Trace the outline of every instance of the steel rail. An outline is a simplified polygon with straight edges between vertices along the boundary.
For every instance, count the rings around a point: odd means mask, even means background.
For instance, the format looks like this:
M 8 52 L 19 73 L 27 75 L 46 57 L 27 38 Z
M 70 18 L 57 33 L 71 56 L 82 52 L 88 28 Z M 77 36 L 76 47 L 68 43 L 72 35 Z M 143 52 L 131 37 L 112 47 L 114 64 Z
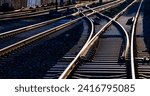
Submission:
M 36 28 L 38 28 L 46 25 L 49 24 L 53 23 L 57 21 L 68 17 L 75 16 L 79 13 L 79 9 L 77 12 L 70 15 L 64 16 L 50 20 L 46 21 L 31 25 L 23 27 L 9 31 L 1 33 L 0 34 L 0 39 L 2 39 L 6 37 L 18 34 L 24 32 L 35 29 Z
M 130 49 L 131 53 L 131 62 L 132 74 L 132 78 L 135 79 L 136 79 L 135 68 L 135 62 L 134 49 L 134 44 L 135 40 L 134 42 L 135 38 L 135 33 L 136 29 L 135 31 L 136 27 L 136 26 L 140 12 L 143 1 L 144 0 L 141 0 L 141 3 L 140 4 L 137 12 L 134 20 L 131 33 L 132 33 L 131 36 L 131 51 Z
M 116 0 L 116 1 L 105 4 L 105 5 L 108 7 L 104 8 L 101 7 L 103 7 L 103 5 L 101 6 L 98 6 L 90 9 L 94 9 L 95 10 L 101 8 L 100 12 L 101 11 L 103 11 L 107 9 L 111 8 L 113 7 L 109 5 L 113 4 L 114 6 L 118 5 L 118 2 L 120 4 L 126 1 L 127 0 Z
M 6 32 L 0 33 L 0 39 L 1 39 L 14 35 L 25 32 L 31 30 L 41 27 L 46 25 L 51 24 L 59 20 L 72 16 L 73 15 L 67 15 L 69 16 L 65 16 L 58 18 L 46 21 L 35 24 L 24 27 L 19 28 L 17 29 L 11 30 Z
M 113 22 L 117 24 L 123 31 L 127 40 L 126 41 L 126 47 L 123 53 L 122 54 L 121 58 L 125 60 L 126 60 L 129 49 L 130 45 L 130 42 L 128 33 L 124 27 L 116 20 L 118 16 L 119 17 L 121 15 L 117 15 L 114 19 L 107 16 L 103 14 L 98 13 L 97 11 L 93 10 L 94 11 L 98 14 L 104 17 L 105 17 L 110 20 L 113 19 Z M 122 12 L 119 14 L 122 14 L 123 10 Z M 125 10 L 127 10 L 126 8 Z
M 121 3 L 125 2 L 125 0 L 116 0 L 116 1 L 104 4 L 105 5 L 102 5 L 95 7 L 85 10 L 81 11 L 84 13 L 89 11 L 92 10 L 100 9 L 99 12 L 102 11 L 103 11 L 107 9 L 112 8 L 112 6 L 113 4 L 118 5 L 118 2 Z M 87 3 L 85 6 L 88 7 Z M 102 7 L 107 7 L 105 8 Z

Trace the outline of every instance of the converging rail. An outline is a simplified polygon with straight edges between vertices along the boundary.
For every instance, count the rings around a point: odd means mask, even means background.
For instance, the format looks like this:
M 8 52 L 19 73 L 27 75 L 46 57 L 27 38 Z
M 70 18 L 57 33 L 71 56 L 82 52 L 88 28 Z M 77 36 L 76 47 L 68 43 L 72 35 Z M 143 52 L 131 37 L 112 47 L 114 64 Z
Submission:
M 104 27 L 105 23 L 106 23 L 110 20 L 109 19 L 94 12 L 94 10 L 89 9 L 91 8 L 85 7 L 79 8 L 77 7 L 79 11 L 80 11 L 83 16 L 85 16 L 86 20 L 90 23 L 91 31 L 88 33 L 90 34 L 86 40 L 82 38 L 85 38 L 85 32 L 83 36 L 81 36 L 81 40 L 79 40 L 79 42 L 68 52 L 61 58 L 63 59 L 57 60 L 59 61 L 55 64 L 54 65 L 53 67 L 49 69 L 44 77 L 45 78 L 47 79 L 58 78 L 60 75 L 65 69 L 74 58 L 76 58 L 77 53 L 76 55 L 77 52 L 78 54 L 80 49 L 81 51 L 81 46 L 84 47 L 82 46 L 89 42 L 94 35 L 95 34 L 96 34 L 98 30 L 102 28 L 103 25 Z M 83 9 L 87 10 L 87 9 L 91 11 L 91 13 L 89 12 L 86 13 L 86 12 L 83 13 L 82 11 L 84 11 Z M 82 10 L 79 9 L 81 8 Z M 83 42 L 84 40 L 84 44 Z
M 69 64 L 69 62 L 70 62 L 75 58 L 76 54 L 77 53 L 79 52 L 84 44 L 90 40 L 93 35 L 94 31 L 94 27 L 93 23 L 89 18 L 85 17 L 83 18 L 84 22 L 83 23 L 84 27 L 85 27 L 83 32 L 81 36 L 79 41 L 78 42 L 73 48 L 68 51 L 70 52 L 68 52 L 59 60 L 57 62 L 54 66 L 49 69 L 43 78 L 49 79 L 52 78 L 50 79 L 54 78 L 58 78 L 60 75 L 65 69 Z M 86 28 L 87 27 L 89 28 Z
M 90 41 L 86 44 L 85 45 L 76 57 L 70 64 L 66 69 L 61 75 L 59 78 L 60 79 L 75 78 L 108 78 L 132 78 L 131 74 L 130 73 L 132 72 L 127 72 L 128 70 L 127 66 L 128 67 L 131 69 L 132 68 L 127 65 L 128 62 L 126 62 L 128 58 L 127 57 L 129 49 L 130 43 L 129 37 L 127 32 L 124 28 L 119 22 L 115 21 L 118 17 L 122 15 L 128 8 L 134 4 L 136 0 L 129 5 L 122 11 L 118 14 L 105 25 Z M 113 33 L 113 31 L 107 31 L 111 26 L 111 29 L 115 30 L 117 33 Z
M 71 62 L 75 57 L 76 59 L 76 54 L 75 56 L 74 52 L 77 53 L 78 53 L 77 49 L 80 49 L 81 46 L 78 48 L 75 44 L 75 48 L 74 46 L 73 49 L 76 48 L 76 50 L 70 50 L 62 59 L 58 60 L 57 64 L 56 64 L 51 68 L 49 69 L 51 70 L 48 70 L 44 78 L 58 78 L 60 75 L 68 65 L 70 61 Z M 97 33 L 97 29 L 96 31 L 95 28 L 93 28 L 95 27 L 99 28 L 97 27 L 101 27 L 105 25 L 105 23 L 109 21 L 109 19 L 94 12 L 94 10 L 92 10 L 89 8 L 85 8 L 87 7 L 83 8 L 86 10 L 87 9 L 91 10 L 92 13 L 89 12 L 89 14 L 86 13 L 86 15 L 81 10 L 82 15 L 86 16 L 87 19 L 88 20 L 91 22 L 92 26 L 93 26 L 93 22 L 94 24 L 94 26 L 92 29 L 90 34 L 86 42 L 85 43 L 85 44 L 89 42 L 90 40 L 94 35 L 95 34 Z M 80 41 L 77 45 L 81 43 Z M 82 7 L 81 9 L 83 9 Z M 84 44 L 80 44 L 82 45 Z

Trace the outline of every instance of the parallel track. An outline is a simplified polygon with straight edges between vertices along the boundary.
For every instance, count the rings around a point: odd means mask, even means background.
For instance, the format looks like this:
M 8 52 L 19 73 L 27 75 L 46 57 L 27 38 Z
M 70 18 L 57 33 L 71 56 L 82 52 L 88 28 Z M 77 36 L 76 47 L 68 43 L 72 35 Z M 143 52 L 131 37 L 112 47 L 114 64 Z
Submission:
M 33 36 L 20 41 L 13 44 L 9 43 L 10 44 L 12 45 L 8 46 L 4 44 L 4 46 L 5 46 L 7 47 L 2 47 L 0 50 L 0 56 L 1 56 L 10 52 L 13 50 L 14 50 L 21 47 L 22 46 L 26 45 L 38 39 L 39 38 L 46 36 L 47 32 L 49 35 L 51 30 L 53 32 L 59 30 L 65 27 L 70 25 L 71 24 L 72 24 L 81 19 L 82 19 L 82 17 L 77 19 L 76 19 L 72 21 L 59 26 L 48 30 L 40 33 L 38 34 L 33 35 Z M 49 21 L 47 22 L 45 24 L 45 21 L 43 25 L 43 23 L 39 23 L 42 25 L 38 26 L 40 25 L 36 26 L 37 25 L 30 26 L 26 28 L 25 26 L 25 28 L 21 28 L 17 30 L 12 30 L 14 31 L 7 32 L 3 34 L 2 32 L 1 36 L 1 40 L 2 39 L 9 36 L 17 34 L 22 33 L 22 30 L 24 33 L 27 32 L 23 30 L 28 30 L 27 31 L 29 30 L 33 30 L 33 29 L 47 25 L 47 23 L 51 22 Z M 66 18 L 64 17 L 60 18 L 62 19 Z M 11 39 L 10 42 L 12 42 Z M 30 28 L 32 29 L 27 29 Z M 56 29 L 58 30 L 55 30 Z
M 54 10 L 55 9 L 53 5 L 53 7 L 51 6 L 41 6 L 43 7 L 33 8 L 22 8 L 17 10 L 5 12 L 1 12 L 0 15 L 12 14 L 12 15 L 26 13 L 28 13 L 38 10 L 36 11 L 49 9 Z M 58 7 L 58 9 L 68 8 L 67 7 L 69 6 L 65 6 L 61 7 Z M 71 5 L 72 7 L 74 6 L 72 5 Z
M 18 49 L 11 52 L 10 53 L 0 57 L 0 74 L 1 72 L 0 78 L 33 78 L 43 78 L 44 75 L 47 70 L 53 66 L 54 66 L 55 62 L 59 59 L 73 47 L 78 41 L 82 33 L 83 27 L 82 22 L 84 21 L 80 20 L 79 22 L 72 25 L 66 28 L 47 36 L 35 42 L 30 44 L 30 45 L 19 48 Z M 62 47 L 57 47 L 60 46 Z
M 16 43 L 6 47 L 0 50 L 1 58 L 1 63 L 5 63 L 5 60 L 7 62 L 8 61 L 9 63 L 9 60 L 7 60 L 11 58 L 7 58 L 8 57 L 6 56 L 11 57 L 15 55 L 16 56 L 18 54 L 20 54 L 16 51 L 13 50 L 19 49 L 18 52 L 21 48 L 21 47 L 25 48 L 25 46 L 28 47 L 25 45 L 28 45 L 33 42 L 36 41 L 38 41 L 38 39 L 44 38 L 48 36 L 50 34 L 57 31 L 62 30 L 62 29 L 74 24 L 78 21 L 82 19 L 83 18 L 85 17 L 80 17 L 82 18 L 78 18 L 70 22 L 64 24 L 57 27 L 55 27 L 46 31 L 40 33 L 25 39 L 20 41 Z M 85 42 L 82 42 L 83 45 Z M 80 50 L 82 47 L 80 46 Z M 16 34 L 21 34 L 19 33 L 18 33 Z M 13 36 L 12 34 L 11 36 Z M 89 38 L 88 40 L 90 40 Z M 79 45 L 81 44 L 77 45 L 79 46 Z M 10 55 L 9 53 L 10 51 Z M 8 56 L 7 54 L 8 52 Z M 5 39 L 5 36 L 4 37 Z M 2 39 L 3 41 L 3 38 Z

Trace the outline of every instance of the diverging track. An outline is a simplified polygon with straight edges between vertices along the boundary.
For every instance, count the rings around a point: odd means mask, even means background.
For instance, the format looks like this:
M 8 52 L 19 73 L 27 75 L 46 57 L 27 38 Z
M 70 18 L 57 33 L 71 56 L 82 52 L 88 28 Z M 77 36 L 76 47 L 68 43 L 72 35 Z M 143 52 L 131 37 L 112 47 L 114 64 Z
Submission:
M 133 72 L 134 66 L 131 64 L 129 56 L 130 56 L 130 49 L 129 51 L 130 45 L 130 41 L 129 37 L 130 33 L 130 30 L 132 30 L 132 21 L 130 27 L 130 29 L 128 30 L 117 21 L 114 21 L 117 19 L 122 16 L 126 11 L 126 14 L 131 14 L 133 15 L 126 15 L 131 17 L 136 15 L 136 11 L 135 10 L 135 14 L 133 14 L 128 10 L 133 10 L 133 9 L 136 5 L 137 11 L 139 7 L 140 9 L 140 2 L 136 0 L 131 3 L 131 4 L 118 14 L 112 19 L 85 45 L 77 56 L 71 63 L 68 67 L 62 74 L 59 78 L 61 79 L 70 78 L 90 78 L 99 79 L 97 78 L 103 79 L 110 78 L 108 79 L 125 78 L 134 78 L 135 74 L 135 72 Z M 123 24 L 126 26 L 129 26 L 125 24 Z
M 91 23 L 91 29 L 90 34 L 88 38 L 88 40 L 87 38 L 85 43 L 85 39 L 83 44 L 83 38 L 78 42 L 79 43 L 75 45 L 62 59 L 58 60 L 58 61 L 53 67 L 48 70 L 44 78 L 58 78 L 66 68 L 72 60 L 77 59 L 75 58 L 79 58 L 75 56 L 79 54 L 76 54 L 80 52 L 78 51 L 81 50 L 82 47 L 89 42 L 94 35 L 95 34 L 110 20 L 108 18 L 97 13 L 92 9 L 87 7 L 81 7 L 80 6 L 79 11 L 81 11 L 81 12 L 84 17 L 85 15 L 89 23 Z M 114 2 L 112 5 L 114 8 L 114 4 L 113 6 Z M 120 3 L 121 2 L 117 3 L 120 4 Z M 99 7 L 100 9 L 102 8 L 100 7 Z M 106 10 L 108 8 L 107 6 Z M 82 10 L 82 11 L 80 10 L 81 8 Z M 109 8 L 111 7 L 110 5 Z M 94 22 L 94 26 L 93 24 Z M 77 50 L 78 48 L 79 50 Z M 116 6 L 116 3 L 115 4 Z
M 80 62 L 79 60 L 78 68 L 77 66 L 68 78 L 95 78 L 99 79 L 106 78 L 104 79 L 113 78 L 127 78 L 128 76 L 127 72 L 126 71 L 126 64 L 122 58 L 121 57 L 125 53 L 123 53 L 126 46 L 125 40 L 127 40 L 122 36 L 124 35 L 123 30 L 121 30 L 120 26 L 116 25 L 118 23 L 113 22 L 113 25 L 110 26 L 105 32 L 106 33 L 101 33 L 101 35 L 100 36 L 95 38 L 92 43 L 95 46 L 91 46 L 91 48 L 88 48 L 89 52 L 83 54 L 81 57 L 82 58 Z

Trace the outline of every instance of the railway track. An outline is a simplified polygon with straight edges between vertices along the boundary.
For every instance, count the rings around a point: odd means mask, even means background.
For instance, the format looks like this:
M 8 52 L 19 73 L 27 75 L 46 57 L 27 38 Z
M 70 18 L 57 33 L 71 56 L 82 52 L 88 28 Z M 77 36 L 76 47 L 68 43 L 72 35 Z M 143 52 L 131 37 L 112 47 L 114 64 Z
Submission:
M 65 27 L 76 22 L 81 19 L 82 19 L 82 17 L 77 19 L 75 18 L 77 17 L 75 17 L 71 15 L 67 16 L 65 16 L 51 20 L 44 22 L 29 26 L 6 32 L 0 34 L 1 44 L 0 52 L 0 56 L 4 55 L 12 51 L 13 50 L 20 48 L 22 46 L 26 45 L 25 41 L 26 42 L 28 42 L 27 44 L 31 43 L 27 41 L 29 41 L 34 42 L 31 40 L 36 40 L 35 38 L 39 39 L 39 36 L 41 39 L 41 36 L 39 35 L 43 34 L 42 38 L 46 33 L 51 34 L 51 32 L 54 32 L 60 30 Z M 74 19 L 76 20 L 72 21 L 70 20 L 73 20 Z
M 11 20 L 1 21 L 0 24 L 0 33 L 3 32 L 9 31 L 12 30 L 23 27 L 31 25 L 38 23 L 47 21 L 52 20 L 54 19 L 55 21 L 55 19 L 65 17 L 77 12 L 76 8 L 72 8 L 74 9 L 68 9 L 67 11 L 67 9 L 63 11 L 57 13 L 57 15 L 46 14 L 46 15 L 39 16 L 26 18 Z
M 84 35 L 81 35 L 81 38 L 76 45 L 59 60 L 58 61 L 53 67 L 49 69 L 44 77 L 46 79 L 50 79 L 54 78 L 52 79 L 56 78 L 55 79 L 59 77 L 60 75 L 65 69 L 68 65 L 76 56 L 84 45 L 86 43 L 91 39 L 94 34 L 96 34 L 98 29 L 99 29 L 103 28 L 101 27 L 104 26 L 107 21 L 108 23 L 108 19 L 107 19 L 100 15 L 95 13 L 95 14 L 90 15 L 89 17 L 85 17 L 90 24 L 91 30 L 90 32 L 90 29 L 87 33 L 86 31 L 82 33 Z M 96 21 L 93 20 L 97 20 L 96 22 L 96 26 L 95 23 L 94 24 L 92 23 Z M 97 30 L 94 30 L 96 29 L 97 27 Z M 86 26 L 88 25 L 83 25 Z
M 65 69 L 68 65 L 69 63 L 70 62 L 74 59 L 77 54 L 81 49 L 88 39 L 88 38 L 92 37 L 93 31 L 94 31 L 93 28 L 94 25 L 93 24 L 89 19 L 85 17 L 85 19 L 83 23 L 84 28 L 80 38 L 78 42 L 63 56 L 48 70 L 43 78 L 45 79 L 49 79 L 52 78 L 50 79 L 58 78 L 60 75 Z
M 54 66 L 54 63 L 58 61 L 57 60 L 64 56 L 65 53 L 74 46 L 80 37 L 83 29 L 82 21 L 79 21 L 79 22 L 57 32 L 43 38 L 27 46 L 24 46 L 15 50 L 14 50 L 8 54 L 1 56 L 0 61 L 0 74 L 1 72 L 0 78 L 29 78 L 43 78 L 43 76 L 48 69 L 52 66 Z M 60 46 L 62 47 L 57 47 Z
M 127 39 L 122 37 L 123 30 L 121 30 L 114 25 L 111 25 L 105 32 L 104 34 L 99 37 L 94 38 L 91 46 L 93 47 L 91 48 L 87 48 L 91 51 L 90 52 L 84 53 L 81 57 L 83 60 L 80 61 L 78 65 L 72 73 L 68 78 L 88 78 L 92 79 L 94 78 L 99 79 L 103 79 L 124 78 L 128 77 L 126 71 L 126 67 L 125 62 L 122 61 L 124 60 L 119 60 L 121 56 L 123 56 L 124 52 L 123 54 L 125 48 L 123 48 L 127 46 L 124 39 Z M 92 45 L 96 45 L 94 46 L 92 46 Z M 83 55 L 85 54 L 86 56 Z
M 70 25 L 75 23 L 76 22 L 81 19 L 82 18 L 80 18 L 73 20 L 74 19 L 72 18 L 68 18 L 64 19 L 64 18 L 56 22 L 51 24 L 47 23 L 43 25 L 45 26 L 41 25 L 39 26 L 41 27 L 35 26 L 30 27 L 32 29 L 28 29 L 29 27 L 21 29 L 17 30 L 15 30 L 2 34 L 1 35 L 1 43 L 0 56 L 4 55 L 12 51 L 13 50 L 20 48 L 20 47 L 28 44 L 32 42 L 37 40 L 38 39 L 42 38 L 49 34 L 53 34 L 52 33 L 60 30 Z M 72 20 L 71 22 L 68 21 Z
M 139 7 L 140 9 L 140 2 L 139 0 L 135 0 L 129 5 L 123 11 L 118 14 L 105 25 L 83 48 L 77 56 L 70 64 L 66 69 L 61 75 L 59 78 L 62 79 L 73 78 L 82 79 L 80 78 L 99 79 L 112 79 L 123 78 L 121 79 L 133 78 L 134 80 L 134 76 L 135 72 L 133 72 L 134 66 L 130 63 L 129 59 L 130 53 L 129 55 L 130 51 L 129 49 L 130 47 L 129 31 L 132 30 L 132 24 L 129 26 L 127 27 L 131 29 L 129 30 L 127 30 L 125 26 L 127 26 L 126 24 L 122 25 L 119 23 L 120 19 L 121 18 L 126 16 L 126 19 L 124 20 L 127 20 L 128 16 L 135 16 L 136 14 L 135 7 L 137 11 Z M 133 15 L 133 8 L 135 13 Z M 125 21 L 121 23 L 126 23 Z
M 27 11 L 19 12 L 4 14 L 0 15 L 0 21 L 9 20 L 13 20 L 11 19 L 15 20 L 13 19 L 19 19 L 32 17 L 46 15 L 50 14 L 50 12 L 56 10 L 54 8 L 50 9 L 48 8 L 41 10 L 39 9 L 41 8 L 36 8 L 38 9 L 32 9 Z M 58 13 L 59 12 L 65 11 L 68 7 L 71 9 L 75 8 L 74 7 L 72 4 L 71 6 L 65 7 L 61 7 L 58 9 Z
M 44 77 L 44 79 L 53 79 L 51 78 L 55 79 L 59 77 L 60 75 L 65 69 L 68 65 L 70 61 L 71 62 L 76 56 L 78 52 L 79 54 L 79 52 L 84 45 L 85 43 L 89 42 L 89 41 L 95 33 L 96 34 L 109 20 L 109 19 L 105 17 L 104 16 L 94 12 L 94 10 L 89 8 L 85 6 L 84 7 L 82 6 L 83 7 L 78 7 L 78 10 L 83 14 L 81 15 L 86 16 L 86 18 L 89 22 L 91 27 L 91 31 L 89 32 L 88 33 L 88 34 L 86 33 L 87 35 L 85 35 L 84 31 L 83 34 L 81 38 L 75 46 L 70 50 L 60 59 L 58 61 L 55 65 L 48 70 Z M 88 37 L 88 35 L 90 32 L 90 34 Z M 86 40 L 85 38 L 86 36 Z
M 17 10 L 6 12 L 1 12 L 0 15 L 12 14 L 12 15 L 26 13 L 30 13 L 34 11 L 44 10 L 48 9 L 55 10 L 54 5 L 53 7 L 51 6 L 40 6 L 42 7 L 32 8 L 33 7 L 29 8 L 22 8 Z M 58 7 L 58 9 L 68 8 L 67 7 L 69 6 L 65 6 L 61 7 Z M 68 7 L 73 7 L 73 5 L 72 5 Z
M 56 20 L 55 25 L 51 22 L 44 23 L 35 29 L 35 25 L 32 26 L 31 29 L 25 28 L 26 31 L 21 32 L 23 29 L 19 29 L 11 31 L 4 34 L 0 34 L 1 43 L 0 48 L 0 62 L 2 65 L 0 66 L 1 74 L 0 78 L 43 78 L 43 77 L 47 79 L 51 78 L 68 79 L 127 79 L 150 79 L 150 68 L 149 63 L 150 61 L 149 52 L 147 49 L 146 41 L 143 34 L 143 20 L 142 22 L 143 14 L 143 0 L 134 0 L 131 4 L 113 18 L 97 13 L 117 6 L 116 2 L 110 7 L 99 7 L 91 8 L 87 6 L 80 8 L 80 12 L 82 15 L 78 13 L 73 14 L 70 18 L 66 17 Z M 70 26 L 74 26 L 72 27 L 72 31 L 79 27 L 81 32 L 77 32 L 78 38 L 74 37 L 75 33 L 71 33 L 71 29 Z M 54 54 L 52 58 L 51 64 L 47 64 L 49 57 L 51 53 Z M 57 48 L 56 47 L 61 45 L 64 49 L 61 51 L 56 52 Z M 29 63 L 31 59 L 33 65 L 30 67 L 35 70 L 31 72 Z M 47 68 L 43 68 L 40 70 L 36 70 L 39 66 L 44 67 L 40 64 L 42 64 Z M 65 48 L 66 44 L 62 44 L 67 40 L 68 47 Z M 21 72 L 20 68 L 25 70 L 27 66 L 28 69 Z M 69 43 L 69 40 L 73 40 L 72 44 Z M 26 57 L 29 59 L 25 59 L 19 60 L 24 57 Z M 75 16 L 79 15 L 82 17 L 76 18 L 76 17 Z M 124 2 L 119 0 L 119 4 Z M 37 56 L 39 51 L 41 56 Z M 58 42 L 58 44 L 53 44 L 54 42 Z M 47 49 L 49 50 L 40 50 L 42 49 Z M 46 57 L 45 62 L 43 59 Z M 131 42 L 131 48 L 129 47 Z M 55 57 L 54 59 L 55 55 L 60 55 Z M 17 61 L 17 67 L 15 64 Z M 13 74 L 10 74 L 12 70 Z M 39 63 L 37 64 L 34 66 L 35 63 Z M 14 34 L 9 34 L 12 32 Z M 48 48 L 53 48 L 51 50 Z M 27 70 L 30 70 L 29 73 Z M 50 40 L 47 38 L 51 38 Z M 55 52 L 51 51 L 55 50 Z M 19 66 L 18 64 L 22 64 Z M 85 27 L 82 26 L 89 26 Z M 31 43 L 36 42 L 33 44 Z M 25 61 L 22 63 L 20 62 Z M 46 72 L 44 71 L 49 70 Z M 54 40 L 51 39 L 54 38 Z
M 58 26 L 51 29 L 47 30 L 43 32 L 44 31 L 40 31 L 42 32 L 34 35 L 30 35 L 28 38 L 24 39 L 24 38 L 20 41 L 18 42 L 17 40 L 16 43 L 9 45 L 11 44 L 7 44 L 10 46 L 5 47 L 0 50 L 1 58 L 1 64 L 5 64 L 2 66 L 5 66 L 7 70 L 7 67 L 10 68 L 12 67 L 10 65 L 9 67 L 6 65 L 9 65 L 11 60 L 14 61 L 11 59 L 17 58 L 15 57 L 22 53 L 22 52 L 18 50 L 24 50 L 24 48 L 27 50 L 29 50 L 31 45 L 32 46 L 34 46 L 34 45 L 30 43 L 36 42 L 34 41 L 40 41 L 39 39 L 48 37 L 50 33 L 51 35 L 54 32 L 62 30 L 62 29 L 74 24 L 78 21 L 79 21 L 83 18 L 84 18 L 86 17 L 81 17 L 79 18 L 78 18 L 74 20 L 72 20 L 72 21 Z M 15 38 L 18 36 L 20 37 L 21 36 L 20 33 L 15 33 L 16 34 L 12 34 L 10 38 L 12 38 L 12 37 Z M 2 42 L 6 37 L 10 37 L 5 35 L 4 38 L 2 35 Z M 79 44 L 76 45 L 79 47 L 80 47 L 80 49 L 83 47 L 79 46 Z M 3 78 L 7 78 L 7 75 L 4 76 L 5 77 L 0 77 Z M 84 44 L 84 42 L 81 38 L 82 44 Z M 86 37 L 88 36 L 87 34 L 84 38 L 84 34 L 83 35 L 84 39 Z M 4 73 L 2 72 L 5 71 L 5 67 L 3 71 L 0 72 Z M 65 36 L 69 37 L 68 36 L 67 33 Z M 24 37 L 26 35 L 23 35 L 24 33 L 23 34 L 21 33 Z M 35 45 L 36 47 L 36 44 L 34 43 Z M 23 65 L 25 66 L 24 63 Z M 12 40 L 14 39 L 10 39 Z M 30 46 L 28 45 L 30 44 Z M 23 54 L 25 54 L 24 52 Z M 18 59 L 17 61 L 19 61 Z M 16 70 L 18 70 L 17 68 Z M 7 74 L 7 72 L 5 73 Z M 16 37 L 13 37 L 14 36 Z
M 138 10 L 137 14 L 136 14 L 134 23 L 132 28 L 131 43 L 131 62 L 132 66 L 134 66 L 133 72 L 135 72 L 134 80 L 135 79 L 150 79 L 150 69 L 149 71 L 150 67 L 149 63 L 150 61 L 149 56 L 150 56 L 147 45 L 147 40 L 145 36 L 144 37 L 143 18 L 143 12 L 144 8 L 143 3 L 142 1 L 141 3 L 140 7 L 141 6 Z
M 14 11 L 8 12 L 4 12 L 0 14 L 0 21 L 10 20 L 14 19 L 12 20 L 17 19 L 28 18 L 40 16 L 51 14 L 52 11 L 53 13 L 56 9 L 52 7 L 48 6 L 43 6 L 45 7 L 34 8 L 23 10 Z M 62 12 L 68 9 L 72 9 L 76 10 L 74 9 L 76 5 L 70 5 L 68 6 L 58 7 L 58 12 Z M 87 3 L 80 3 L 82 4 L 78 4 L 78 6 L 82 6 L 86 4 Z

